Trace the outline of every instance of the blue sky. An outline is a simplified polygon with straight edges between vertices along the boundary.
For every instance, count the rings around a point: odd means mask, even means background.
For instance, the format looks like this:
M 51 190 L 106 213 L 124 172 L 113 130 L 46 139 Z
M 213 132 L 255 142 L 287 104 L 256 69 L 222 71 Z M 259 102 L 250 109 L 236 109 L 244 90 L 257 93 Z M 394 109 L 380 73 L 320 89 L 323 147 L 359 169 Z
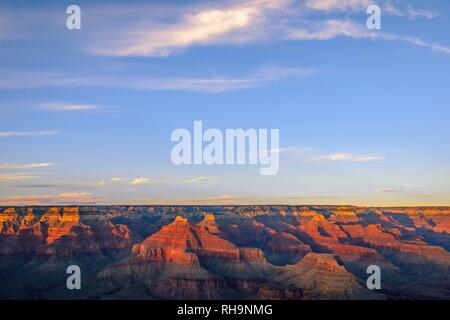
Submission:
M 66 4 L 59 1 L 3 1 L 0 7 L 0 169 L 0 204 L 105 204 L 250 203 L 394 205 L 450 205 L 450 106 L 450 4 L 444 1 L 284 0 L 240 0 L 236 1 L 158 1 L 152 2 L 78 1 L 82 14 L 82 30 L 66 30 Z M 178 128 L 193 128 L 193 120 L 202 120 L 205 128 L 280 128 L 281 162 L 279 175 L 261 177 L 257 166 L 174 166 L 170 159 L 172 131 Z M 366 7 L 374 2 L 381 7 L 382 30 L 366 29 Z

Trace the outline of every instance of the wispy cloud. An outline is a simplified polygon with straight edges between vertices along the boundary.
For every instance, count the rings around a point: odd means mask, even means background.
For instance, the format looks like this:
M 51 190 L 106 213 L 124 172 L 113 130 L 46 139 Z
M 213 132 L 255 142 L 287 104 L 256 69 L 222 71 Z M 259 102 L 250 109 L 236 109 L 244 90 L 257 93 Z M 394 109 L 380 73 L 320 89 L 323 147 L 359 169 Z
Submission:
M 370 0 L 306 0 L 305 5 L 306 7 L 314 10 L 323 11 L 350 11 L 363 10 L 365 9 L 374 2 Z
M 405 4 L 397 2 L 393 3 L 392 1 L 379 1 L 375 2 L 371 0 L 306 0 L 305 7 L 312 10 L 327 12 L 358 12 L 365 13 L 365 12 L 369 5 L 375 4 L 379 5 L 383 14 L 414 19 L 420 18 L 431 19 L 441 16 L 438 11 L 414 8 L 411 4 Z
M 134 178 L 124 178 L 114 177 L 110 179 L 111 182 L 116 183 L 124 182 L 130 185 L 137 185 L 156 184 L 161 182 L 158 180 L 147 178 L 142 177 Z M 106 182 L 104 180 L 102 185 L 106 184 Z
M 208 45 L 226 44 L 241 45 L 251 43 L 263 43 L 290 40 L 308 41 L 313 40 L 330 40 L 340 36 L 356 38 L 376 38 L 382 40 L 397 40 L 413 44 L 417 43 L 402 40 L 403 35 L 385 37 L 383 31 L 371 32 L 365 27 L 365 19 L 359 20 L 360 24 L 349 20 L 349 13 L 358 13 L 365 16 L 367 7 L 374 2 L 370 0 L 308 0 L 301 2 L 290 0 L 241 0 L 230 3 L 220 2 L 213 5 L 205 5 L 185 6 L 184 10 L 175 12 L 169 10 L 171 18 L 163 19 L 159 22 L 142 22 L 129 26 L 123 33 L 110 35 L 102 34 L 101 40 L 89 45 L 89 50 L 93 53 L 102 55 L 125 56 L 168 56 L 181 52 L 187 48 Z M 382 1 L 381 6 L 383 14 L 414 19 L 421 18 L 431 19 L 440 16 L 438 12 L 420 9 L 414 7 L 408 4 L 401 4 L 390 1 Z M 338 13 L 337 17 L 330 20 L 330 13 Z M 439 43 L 434 46 L 448 48 Z M 429 42 L 421 39 L 422 44 Z M 148 10 L 144 8 L 139 10 Z
M 137 178 L 133 179 L 128 183 L 131 185 L 140 185 L 153 184 L 160 183 L 158 182 L 160 181 L 147 178 L 143 178 L 141 177 L 142 178 Z
M 188 199 L 176 201 L 179 203 L 182 204 L 215 204 L 219 205 L 236 204 L 243 198 L 229 194 L 223 194 L 221 195 L 208 197 L 193 199 Z
M 45 205 L 52 204 L 56 205 L 73 204 L 93 204 L 98 203 L 99 199 L 91 194 L 83 192 L 78 193 L 64 193 L 53 195 L 38 195 L 20 196 L 16 196 L 0 198 L 0 205 Z
M 367 29 L 364 24 L 358 23 L 351 20 L 325 20 L 327 21 L 313 22 L 291 29 L 288 34 L 288 38 L 296 40 L 307 40 L 322 41 L 331 40 L 340 37 L 346 37 L 356 39 L 367 39 L 387 41 L 398 41 L 413 45 L 427 48 L 433 51 L 445 54 L 450 54 L 450 47 L 444 46 L 438 43 L 425 40 L 421 38 L 383 32 L 372 32 Z
M 23 173 L 11 173 L 9 174 L 0 174 L 0 183 L 4 183 L 13 182 L 19 181 L 32 179 L 37 177 L 36 175 L 32 175 Z
M 380 187 L 382 188 L 378 188 L 377 187 L 376 192 L 385 193 L 394 193 L 399 192 L 396 189 L 384 187 Z
M 392 32 L 388 38 L 383 31 L 367 32 L 362 36 L 359 30 L 351 30 L 349 22 L 356 14 L 366 17 L 366 8 L 375 2 L 369 0 L 235 0 L 210 3 L 149 5 L 133 4 L 109 6 L 95 5 L 89 8 L 91 14 L 89 23 L 92 27 L 92 37 L 87 37 L 80 46 L 89 52 L 98 55 L 164 57 L 179 53 L 190 48 L 208 45 L 239 45 L 297 40 L 301 41 L 316 40 L 330 40 L 340 36 L 348 36 L 354 38 L 376 38 L 382 40 L 396 40 L 411 44 L 425 43 L 428 48 L 443 48 L 435 51 L 447 53 L 448 46 L 422 39 L 418 42 L 403 41 L 402 38 L 415 38 L 408 35 L 398 35 Z M 415 7 L 410 4 L 392 0 L 381 0 L 376 2 L 381 8 L 383 14 L 403 18 L 416 19 L 421 18 L 430 19 L 440 16 L 440 12 Z M 36 24 L 46 20 L 52 25 L 59 14 L 59 10 L 34 10 L 33 15 L 27 14 L 25 21 L 15 24 L 15 29 L 30 30 Z M 18 13 L 13 11 L 3 15 L 3 19 L 16 20 Z M 0 87 L 6 86 L 10 79 L 2 79 L 0 83 Z M 23 87 L 27 87 L 28 80 L 34 83 L 34 79 L 24 79 Z M 365 27 L 365 18 L 357 20 Z M 40 77 L 41 81 L 46 82 L 51 79 Z M 2 20 L 0 15 L 0 33 Z M 46 28 L 37 28 L 42 32 Z M 331 28 L 339 28 L 335 32 Z M 329 20 L 332 15 L 334 20 Z
M 315 74 L 314 70 L 310 69 L 277 67 L 262 67 L 245 76 L 239 77 L 218 76 L 203 78 L 163 77 L 129 77 L 105 76 L 99 77 L 86 75 L 82 76 L 78 75 L 70 75 L 55 73 L 51 74 L 27 73 L 21 74 L 15 73 L 10 75 L 9 81 L 5 82 L 0 81 L 0 90 L 10 90 L 25 89 L 47 87 L 71 87 L 116 88 L 149 91 L 187 91 L 213 93 L 229 91 L 250 88 L 259 87 L 271 82 L 287 79 L 300 78 Z
M 330 161 L 335 162 L 366 162 L 383 159 L 382 158 L 381 156 L 373 155 L 368 155 L 348 153 L 333 153 L 335 154 L 323 155 L 315 156 L 308 159 L 308 161 L 313 162 L 326 162 Z
M 0 138 L 17 137 L 35 137 L 50 136 L 59 135 L 61 131 L 53 130 L 46 130 L 44 131 L 0 131 Z
M 205 44 L 231 32 L 247 27 L 251 22 L 256 13 L 254 9 L 250 8 L 233 8 L 226 10 L 213 10 L 203 11 L 196 14 L 184 17 L 182 22 L 172 26 L 168 26 L 154 27 L 146 31 L 133 32 L 131 42 L 130 39 L 130 34 L 128 34 L 111 47 L 107 48 L 95 48 L 91 51 L 98 54 L 124 56 L 132 55 L 147 56 L 167 56 L 182 48 L 193 45 Z
M 393 41 L 399 41 L 403 42 L 417 46 L 424 47 L 431 49 L 433 51 L 445 54 L 450 54 L 450 47 L 441 45 L 441 44 L 434 42 L 427 41 L 423 39 L 417 37 L 413 37 L 393 34 L 381 34 L 377 37 L 384 40 Z
M 191 178 L 183 181 L 183 183 L 192 184 L 203 184 L 214 181 L 218 180 L 218 178 L 216 177 L 203 176 L 199 176 L 197 177 Z
M 192 6 L 178 16 L 172 12 L 170 22 L 141 23 L 110 40 L 109 45 L 101 42 L 91 48 L 90 51 L 97 54 L 124 56 L 166 56 L 176 53 L 185 48 L 193 46 L 222 43 L 244 43 L 253 40 L 261 35 L 261 30 L 257 31 L 259 27 L 264 27 L 265 20 L 270 13 L 284 8 L 294 0 L 248 0 L 246 1 L 236 1 L 232 3 L 217 3 L 207 6 Z
M 360 38 L 374 38 L 378 37 L 377 33 L 371 32 L 362 24 L 354 22 L 350 20 L 340 20 L 330 19 L 332 20 L 318 21 L 311 21 L 307 24 L 290 29 L 287 37 L 294 40 L 316 40 L 321 41 L 330 40 L 341 36 L 359 39 Z
M 35 108 L 54 111 L 83 111 L 96 110 L 101 108 L 100 106 L 92 104 L 75 104 L 55 103 L 45 103 L 41 104 L 38 104 Z
M 384 158 L 378 155 L 364 154 L 359 154 L 347 152 L 339 152 L 328 154 L 322 154 L 314 155 L 317 151 L 317 149 L 309 147 L 286 147 L 282 148 L 269 150 L 261 150 L 259 153 L 260 156 L 265 156 L 269 154 L 269 152 L 275 153 L 279 153 L 281 158 L 283 162 L 288 163 L 294 163 L 298 162 L 305 163 L 336 162 L 367 162 L 371 161 L 380 160 Z
M 285 147 L 276 149 L 264 150 L 259 151 L 258 155 L 261 157 L 266 157 L 274 153 L 278 153 L 282 163 L 290 163 L 303 162 L 306 155 L 310 153 L 315 149 L 312 148 L 291 146 L 293 147 Z
M 40 168 L 45 167 L 49 167 L 55 165 L 52 163 L 41 163 L 21 164 L 14 164 L 0 163 L 0 170 L 8 170 L 21 169 Z
M 434 10 L 430 10 L 418 9 L 413 7 L 409 4 L 404 4 L 406 5 L 399 6 L 399 4 L 394 5 L 392 2 L 387 2 L 383 7 L 383 12 L 384 12 L 390 15 L 402 17 L 407 17 L 411 19 L 416 19 L 421 18 L 428 19 L 432 19 L 440 16 L 440 13 Z

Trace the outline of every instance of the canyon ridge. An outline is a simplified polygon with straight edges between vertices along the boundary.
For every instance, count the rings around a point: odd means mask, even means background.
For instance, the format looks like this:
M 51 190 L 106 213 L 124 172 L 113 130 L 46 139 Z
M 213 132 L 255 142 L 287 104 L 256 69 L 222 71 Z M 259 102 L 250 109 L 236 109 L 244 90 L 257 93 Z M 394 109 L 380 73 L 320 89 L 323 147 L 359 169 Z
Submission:
M 450 207 L 399 207 L 385 208 L 341 206 L 59 206 L 26 206 L 22 207 L 0 207 L 0 299 L 263 299 L 267 300 L 330 299 L 450 299 Z M 66 268 L 71 265 L 79 265 L 82 273 L 82 290 L 68 290 L 66 286 Z M 370 264 L 381 267 L 381 290 L 370 290 L 366 288 L 367 268 Z

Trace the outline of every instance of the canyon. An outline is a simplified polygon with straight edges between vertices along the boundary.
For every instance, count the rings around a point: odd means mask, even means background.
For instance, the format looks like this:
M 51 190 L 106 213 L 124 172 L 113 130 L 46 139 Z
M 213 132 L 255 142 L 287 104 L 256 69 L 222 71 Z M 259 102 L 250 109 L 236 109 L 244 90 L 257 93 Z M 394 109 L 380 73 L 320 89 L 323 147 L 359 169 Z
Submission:
M 276 300 L 322 299 L 450 299 L 450 207 L 412 207 L 382 208 L 343 206 L 254 206 L 74 206 L 56 207 L 46 206 L 0 207 L 0 299 L 253 299 Z M 68 290 L 66 286 L 66 267 L 77 264 L 82 270 L 82 290 Z M 382 271 L 382 290 L 370 290 L 366 288 L 367 268 L 371 265 L 378 265 Z

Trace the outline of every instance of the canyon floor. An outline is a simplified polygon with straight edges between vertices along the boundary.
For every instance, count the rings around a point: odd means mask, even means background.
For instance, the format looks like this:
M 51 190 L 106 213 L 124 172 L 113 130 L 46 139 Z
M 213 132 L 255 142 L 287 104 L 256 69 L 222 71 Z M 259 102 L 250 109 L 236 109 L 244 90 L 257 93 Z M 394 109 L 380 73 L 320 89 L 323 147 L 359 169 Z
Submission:
M 256 299 L 275 300 L 293 299 L 450 299 L 450 207 L 429 207 L 381 208 L 342 206 L 78 206 L 56 207 L 30 206 L 26 207 L 0 207 L 0 299 Z M 82 290 L 68 290 L 66 268 L 71 265 L 77 265 L 81 268 Z M 381 290 L 370 290 L 366 288 L 367 268 L 370 264 L 381 267 Z

